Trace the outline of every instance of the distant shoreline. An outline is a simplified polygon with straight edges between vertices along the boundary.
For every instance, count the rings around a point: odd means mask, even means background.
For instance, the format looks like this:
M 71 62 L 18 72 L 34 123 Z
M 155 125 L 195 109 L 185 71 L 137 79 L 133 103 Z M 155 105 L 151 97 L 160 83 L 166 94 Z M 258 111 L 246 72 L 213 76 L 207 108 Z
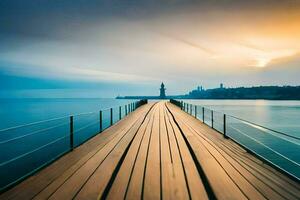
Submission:
M 201 87 L 197 87 L 197 89 L 191 91 L 187 94 L 181 95 L 167 95 L 165 99 L 183 99 L 206 100 L 300 100 L 300 86 L 267 86 L 249 87 L 227 88 L 223 87 L 223 83 L 219 88 L 210 89 L 206 89 L 206 90 Z M 118 96 L 117 99 L 162 99 L 158 96 L 124 96 L 122 97 Z
M 171 99 L 194 100 L 268 100 L 273 101 L 271 100 L 282 101 L 300 101 L 300 97 L 299 99 L 280 99 L 272 98 L 274 99 L 260 98 L 193 98 L 171 97 L 173 98 L 166 97 L 165 99 L 157 98 L 145 98 L 141 96 L 142 97 L 133 97 L 127 96 L 129 97 L 117 97 L 114 99 L 121 99 L 119 100 L 125 99 L 123 100 L 134 99 L 141 99 L 158 100 L 167 100 Z

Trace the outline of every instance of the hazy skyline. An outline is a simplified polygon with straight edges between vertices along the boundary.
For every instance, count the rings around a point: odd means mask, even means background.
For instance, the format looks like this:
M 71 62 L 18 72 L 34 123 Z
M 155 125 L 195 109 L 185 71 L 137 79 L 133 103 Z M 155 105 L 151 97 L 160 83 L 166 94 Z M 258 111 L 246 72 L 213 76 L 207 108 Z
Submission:
M 279 85 L 300 85 L 300 1 L 294 0 L 287 1 L 267 0 L 246 2 L 241 0 L 199 1 L 149 1 L 117 0 L 113 1 L 79 0 L 69 1 L 47 0 L 29 1 L 15 0 L 1 0 L 0 5 L 0 60 L 1 96 L 38 96 L 42 93 L 47 96 L 71 96 L 112 97 L 116 95 L 156 95 L 161 81 L 166 82 L 167 94 L 178 94 L 185 93 L 198 85 L 202 85 L 207 88 L 216 87 L 222 82 L 226 86 Z M 94 91 L 90 95 L 87 90 Z

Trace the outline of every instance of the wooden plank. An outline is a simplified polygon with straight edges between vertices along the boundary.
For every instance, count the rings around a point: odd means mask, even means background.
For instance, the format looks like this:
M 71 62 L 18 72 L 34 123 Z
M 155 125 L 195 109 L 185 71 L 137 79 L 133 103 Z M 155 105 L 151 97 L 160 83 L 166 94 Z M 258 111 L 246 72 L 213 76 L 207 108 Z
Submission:
M 161 164 L 161 173 L 162 195 L 162 199 L 179 199 L 179 196 L 175 196 L 175 186 L 176 188 L 175 177 L 171 174 L 175 173 L 172 165 L 170 148 L 169 143 L 168 135 L 164 121 L 164 110 L 163 105 L 164 104 L 160 103 L 159 110 L 159 118 L 158 122 L 155 123 L 159 123 L 160 141 L 160 146 L 161 152 L 160 150 Z
M 258 179 L 251 175 L 248 171 L 241 167 L 238 163 L 234 161 L 225 153 L 216 148 L 213 144 L 209 143 L 206 139 L 194 132 L 199 141 L 214 157 L 220 164 L 226 172 L 236 184 L 245 195 L 246 196 L 250 199 L 264 199 L 268 198 L 273 199 L 282 199 L 284 198 L 270 188 L 268 187 L 262 182 Z M 231 162 L 227 161 L 230 160 Z
M 84 156 L 76 155 L 82 157 L 77 163 L 75 163 L 67 170 L 52 182 L 43 190 L 39 193 L 37 194 L 35 199 L 45 199 L 47 198 L 53 193 L 71 176 L 84 164 L 102 148 L 113 138 L 120 134 L 129 130 L 131 126 L 135 123 L 138 118 L 138 116 L 131 116 L 133 117 L 125 119 L 124 121 L 128 123 L 123 123 L 119 126 L 116 126 L 112 129 L 107 129 L 102 133 L 100 138 L 102 139 L 103 137 L 103 141 L 99 146 L 95 147 L 92 145 L 90 145 L 85 149 L 91 151 L 86 155 Z M 93 141 L 97 139 L 98 141 L 99 139 L 94 137 Z M 104 133 L 107 135 L 102 135 Z M 69 162 L 69 160 L 66 161 Z
M 125 153 L 127 148 L 130 144 L 133 139 L 144 122 L 145 117 L 148 116 L 148 112 L 146 116 L 141 116 L 138 123 L 134 124 L 133 128 L 128 131 L 120 141 L 105 158 L 103 162 L 98 165 L 96 169 L 93 173 L 80 189 L 76 195 L 74 199 L 97 199 L 101 197 L 113 174 L 120 160 Z
M 161 197 L 161 178 L 160 159 L 160 155 L 159 134 L 159 112 L 155 112 L 153 128 L 152 129 L 151 136 L 146 164 L 145 174 L 143 186 L 143 198 L 147 200 L 148 199 L 154 200 L 156 199 L 160 199 Z
M 242 147 L 233 141 L 231 140 L 224 140 L 223 136 L 212 129 L 208 126 L 203 124 L 200 120 L 195 120 L 193 116 L 187 115 L 185 115 L 185 120 L 189 122 L 190 123 L 195 124 L 194 128 L 195 127 L 202 130 L 204 134 L 208 137 L 214 137 L 220 139 L 219 141 L 222 141 L 226 143 L 226 146 L 230 147 L 238 153 L 244 155 L 241 157 L 245 158 L 249 158 L 249 162 L 254 162 L 261 166 L 257 169 L 262 169 L 266 171 L 264 172 L 269 174 L 267 175 L 272 177 L 271 178 L 283 181 L 284 183 L 292 186 L 292 190 L 296 189 L 295 188 L 299 191 L 300 189 L 300 185 L 290 178 L 269 165 L 263 162 L 254 156 L 250 154 Z M 178 110 L 180 109 L 176 108 L 174 108 Z
M 236 167 L 240 174 L 242 170 L 243 172 L 241 175 L 247 178 L 252 184 L 253 181 L 255 187 L 268 198 L 279 198 L 283 196 L 290 199 L 293 199 L 299 196 L 299 189 L 296 188 L 290 185 L 289 182 L 284 181 L 279 177 L 272 174 L 262 166 L 256 165 L 256 167 L 250 168 L 248 164 L 253 162 L 254 157 L 250 155 L 245 151 L 236 150 L 236 148 L 231 149 L 234 153 L 227 155 L 228 151 L 220 153 L 228 158 L 225 158 L 229 160 L 234 157 L 238 158 L 231 162 L 238 162 L 232 165 Z M 220 142 L 226 142 L 226 145 L 223 145 L 220 149 L 224 150 L 224 148 L 230 149 L 230 147 L 234 146 L 230 144 L 238 145 L 232 142 L 234 141 L 224 139 L 220 134 L 216 134 L 216 131 L 206 126 L 201 125 L 192 122 L 194 121 L 198 121 L 193 118 L 189 117 L 189 119 L 186 123 L 192 124 L 194 128 L 201 132 L 201 136 L 202 135 L 214 142 L 215 143 L 210 143 L 219 147 Z M 251 159 L 243 163 L 240 163 L 239 160 L 245 158 L 245 155 L 248 155 Z M 240 155 L 236 157 L 236 154 Z M 268 174 L 268 176 L 265 175 Z
M 210 144 L 212 146 L 211 151 L 216 150 L 219 152 L 219 160 L 222 157 L 230 162 L 233 167 L 241 174 L 233 179 L 236 181 L 240 179 L 237 179 L 242 176 L 246 178 L 253 186 L 262 193 L 265 197 L 273 199 L 285 199 L 283 198 L 292 199 L 298 199 L 299 196 L 297 188 L 291 187 L 293 185 L 288 184 L 288 186 L 284 185 L 285 181 L 284 180 L 280 186 L 278 180 L 274 182 L 274 176 L 268 177 L 262 173 L 258 173 L 258 171 L 262 170 L 261 172 L 265 170 L 262 166 L 257 165 L 253 168 L 249 168 L 249 162 L 253 164 L 252 158 L 241 164 L 240 160 L 244 158 L 246 154 L 249 158 L 254 156 L 250 155 L 245 151 L 237 151 L 236 148 L 230 150 L 234 151 L 228 154 L 228 150 L 232 146 L 227 144 L 233 141 L 227 140 L 222 137 L 218 134 L 213 130 L 208 127 L 203 125 L 199 126 L 199 122 L 197 125 L 193 125 L 192 121 L 196 120 L 188 116 L 182 116 L 181 120 L 185 120 L 185 124 L 192 125 L 194 129 L 198 130 L 197 134 L 206 140 L 206 145 Z M 220 147 L 220 141 L 226 141 L 226 145 L 224 144 Z M 245 190 L 243 191 L 247 194 L 254 194 L 249 191 Z M 222 165 L 226 167 L 223 160 Z M 245 185 L 240 183 L 240 187 Z M 215 151 L 214 155 L 218 153 Z
M 90 159 L 105 146 L 112 140 L 107 140 L 97 147 L 92 149 L 92 152 L 90 149 L 90 152 L 79 160 L 78 162 L 73 165 L 61 175 L 57 178 L 43 190 L 37 195 L 35 199 L 44 199 L 48 198 L 68 179 L 78 170 Z M 128 124 L 127 128 L 125 127 L 122 129 L 118 130 L 114 133 L 111 133 L 112 139 L 116 137 L 120 134 L 122 134 L 130 129 L 130 124 Z
M 206 148 L 201 145 L 197 140 L 197 138 L 191 131 L 182 121 L 178 119 L 177 113 L 173 110 L 171 106 L 170 106 L 172 114 L 175 116 L 177 122 L 194 152 L 204 172 L 215 195 L 219 199 L 248 199 L 241 191 L 238 186 L 234 183 L 230 177 L 222 167 L 217 161 L 209 152 Z
M 154 115 L 153 116 L 150 122 L 148 127 L 146 130 L 145 135 L 143 139 L 141 144 L 141 148 L 139 150 L 137 157 L 128 187 L 126 195 L 126 199 L 130 200 L 135 199 L 141 199 L 142 197 L 143 186 L 144 176 L 146 165 L 146 163 L 148 152 L 150 141 L 152 129 L 153 129 Z M 154 110 L 156 110 L 158 106 L 155 106 Z
M 170 147 L 170 151 L 172 159 L 172 175 L 174 180 L 173 181 L 173 198 L 171 199 L 187 199 L 189 198 L 189 194 L 188 187 L 185 177 L 185 173 L 181 157 L 175 137 L 173 131 L 170 127 L 169 124 L 167 126 L 167 119 L 168 117 L 166 112 L 167 112 L 166 108 L 164 103 L 163 109 L 164 107 L 163 118 L 163 124 L 164 132 L 166 132 L 167 133 Z
M 195 164 L 190 153 L 186 144 L 177 126 L 173 120 L 169 112 L 167 110 L 166 113 L 166 117 L 167 122 L 166 122 L 169 132 L 170 137 L 174 137 L 178 146 L 179 151 L 185 171 L 186 175 L 187 182 L 191 199 L 193 199 L 198 200 L 196 199 L 203 200 L 208 199 L 208 196 L 200 176 Z
M 161 103 L 160 114 L 160 126 L 161 144 L 160 142 L 161 148 L 161 162 L 162 174 L 161 172 L 162 178 L 162 195 L 163 199 L 188 199 L 189 195 L 187 185 L 183 168 L 180 156 L 176 142 L 174 139 L 174 135 L 170 135 L 168 128 L 167 130 L 166 117 L 166 110 L 165 103 Z
M 236 153 L 230 152 L 230 150 L 223 146 L 223 150 L 228 154 L 229 158 L 234 160 L 239 163 L 242 167 L 249 171 L 249 173 L 250 173 L 269 187 L 271 188 L 281 195 L 282 195 L 290 199 L 295 199 L 300 198 L 300 190 L 299 190 L 291 185 L 287 182 L 283 180 L 278 177 L 274 176 L 274 174 L 268 174 L 271 172 L 268 170 L 266 170 L 259 165 L 258 165 L 254 163 L 250 160 L 244 160 L 244 156 L 241 156 Z M 265 195 L 268 196 L 269 194 Z M 257 186 L 259 186 L 258 183 Z
M 136 159 L 138 152 L 141 147 L 141 144 L 146 132 L 146 131 L 152 123 L 153 117 L 154 112 L 152 111 L 146 118 L 145 122 L 143 124 L 139 130 L 131 145 L 125 158 L 115 179 L 113 182 L 106 199 L 124 199 L 126 195 L 127 188 L 129 183 L 132 172 Z
M 121 129 L 128 127 L 128 123 L 131 123 L 138 118 L 141 114 L 146 112 L 150 105 L 145 105 L 136 111 L 135 115 L 132 115 L 132 117 L 127 117 L 114 125 L 100 134 L 97 135 L 93 138 L 82 145 L 76 148 L 71 152 L 62 157 L 47 167 L 22 182 L 10 190 L 0 195 L 0 199 L 22 199 L 26 198 L 31 199 L 33 198 L 46 188 L 67 170 L 75 164 L 91 151 L 97 148 L 105 143 L 115 136 Z
M 63 185 L 51 195 L 50 199 L 66 199 L 73 198 L 85 183 L 95 171 L 100 164 L 102 163 L 105 158 L 121 140 L 127 133 L 135 130 L 140 124 L 142 121 L 142 119 L 139 119 L 137 123 L 134 123 L 132 127 L 127 131 L 125 131 L 120 134 L 116 137 L 111 140 L 108 144 L 94 155 L 92 159 L 90 159 L 73 174 L 69 179 L 65 181 Z

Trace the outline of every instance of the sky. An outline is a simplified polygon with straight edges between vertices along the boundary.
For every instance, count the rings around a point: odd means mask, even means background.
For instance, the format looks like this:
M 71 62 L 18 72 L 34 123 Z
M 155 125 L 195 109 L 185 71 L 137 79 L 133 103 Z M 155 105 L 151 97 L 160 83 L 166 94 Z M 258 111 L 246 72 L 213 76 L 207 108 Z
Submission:
M 0 97 L 114 97 L 118 95 L 157 95 L 160 83 L 165 82 L 168 94 L 184 94 L 199 85 L 209 88 L 218 87 L 221 82 L 227 87 L 267 85 L 300 85 L 300 0 L 254 0 L 250 1 L 230 0 L 104 0 L 0 0 Z

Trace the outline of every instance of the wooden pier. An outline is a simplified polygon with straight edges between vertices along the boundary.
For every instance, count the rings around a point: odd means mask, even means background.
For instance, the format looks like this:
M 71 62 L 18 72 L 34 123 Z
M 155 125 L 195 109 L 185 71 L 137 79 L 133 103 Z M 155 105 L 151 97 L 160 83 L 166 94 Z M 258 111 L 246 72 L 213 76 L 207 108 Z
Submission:
M 230 139 L 226 139 L 222 135 L 183 111 L 178 107 L 165 101 L 150 103 L 142 106 L 114 125 L 64 156 L 42 170 L 1 195 L 0 199 L 59 199 L 63 200 L 70 199 L 152 199 L 239 199 L 300 199 L 300 184 L 255 157 Z

